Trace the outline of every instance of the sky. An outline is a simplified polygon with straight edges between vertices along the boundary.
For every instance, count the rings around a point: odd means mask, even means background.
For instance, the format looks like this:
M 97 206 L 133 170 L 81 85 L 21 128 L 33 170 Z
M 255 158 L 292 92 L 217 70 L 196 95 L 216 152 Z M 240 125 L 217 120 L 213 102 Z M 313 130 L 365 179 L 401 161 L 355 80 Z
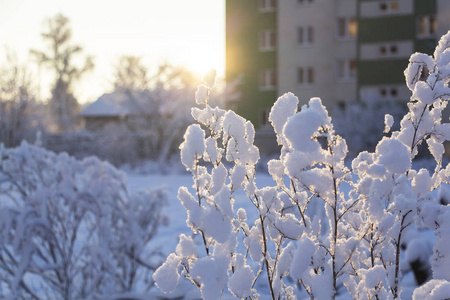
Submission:
M 69 18 L 72 31 L 72 42 L 82 46 L 84 54 L 94 56 L 95 69 L 76 84 L 75 95 L 81 103 L 92 102 L 102 94 L 112 90 L 113 66 L 121 55 L 130 55 L 141 56 L 150 71 L 159 64 L 165 62 L 188 67 L 200 75 L 212 68 L 216 69 L 219 75 L 223 75 L 225 67 L 225 0 L 129 0 L 123 1 L 95 0 L 0 0 L 0 65 L 5 64 L 7 51 L 16 53 L 18 61 L 35 69 L 36 78 L 41 82 L 41 97 L 48 97 L 50 88 L 49 70 L 37 71 L 37 67 L 29 53 L 29 49 L 46 50 L 41 34 L 44 30 L 44 21 L 60 13 Z

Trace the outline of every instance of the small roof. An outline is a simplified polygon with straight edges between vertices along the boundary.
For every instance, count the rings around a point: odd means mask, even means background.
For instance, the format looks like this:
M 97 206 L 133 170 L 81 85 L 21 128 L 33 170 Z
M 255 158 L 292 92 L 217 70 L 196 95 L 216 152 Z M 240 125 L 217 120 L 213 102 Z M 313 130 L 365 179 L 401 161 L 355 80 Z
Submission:
M 138 109 L 135 104 L 132 98 L 128 93 L 124 92 L 115 92 L 111 93 L 105 93 L 94 102 L 85 107 L 80 113 L 80 116 L 85 117 L 105 117 L 124 116 L 134 114 L 136 114 Z

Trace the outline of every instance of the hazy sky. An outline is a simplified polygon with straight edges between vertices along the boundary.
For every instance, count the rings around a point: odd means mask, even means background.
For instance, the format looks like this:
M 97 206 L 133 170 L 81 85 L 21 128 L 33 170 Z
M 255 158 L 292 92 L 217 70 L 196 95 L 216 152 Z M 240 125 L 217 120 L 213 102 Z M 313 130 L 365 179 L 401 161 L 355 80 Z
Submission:
M 82 46 L 85 54 L 94 55 L 96 68 L 94 72 L 86 76 L 75 91 L 80 102 L 93 101 L 104 92 L 110 91 L 111 87 L 113 64 L 120 55 L 141 55 L 148 66 L 153 67 L 166 60 L 175 64 L 182 64 L 198 72 L 203 72 L 211 68 L 217 69 L 219 73 L 224 73 L 225 57 L 225 0 L 128 0 L 124 1 L 98 0 L 0 0 L 0 64 L 5 63 L 6 49 L 16 52 L 20 62 L 26 62 L 30 64 L 29 49 L 45 50 L 45 46 L 40 35 L 43 30 L 44 20 L 61 13 L 70 19 L 74 42 Z M 44 85 L 49 81 L 42 70 L 41 81 Z M 43 86 L 43 96 L 47 92 Z

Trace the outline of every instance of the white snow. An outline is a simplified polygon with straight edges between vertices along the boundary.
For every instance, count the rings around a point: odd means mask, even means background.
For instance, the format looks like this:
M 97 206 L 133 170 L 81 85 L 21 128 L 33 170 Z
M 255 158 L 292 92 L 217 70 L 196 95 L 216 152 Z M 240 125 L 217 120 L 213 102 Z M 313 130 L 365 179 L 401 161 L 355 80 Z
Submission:
M 288 119 L 296 113 L 298 105 L 299 100 L 293 93 L 287 93 L 282 96 L 278 98 L 278 99 L 273 106 L 269 115 L 269 121 L 271 122 L 276 134 L 281 134 L 284 126 Z M 278 140 L 278 144 L 283 144 L 283 140 Z
M 419 288 L 414 291 L 413 296 L 413 300 L 420 300 L 424 299 L 433 300 L 444 300 L 450 298 L 450 282 L 445 280 L 433 279 Z
M 81 111 L 80 115 L 84 117 L 111 116 L 117 116 L 126 115 L 131 113 L 129 105 L 129 97 L 124 93 L 117 92 L 113 93 L 104 94 L 91 104 L 87 106 Z
M 388 114 L 386 114 L 385 117 L 385 126 L 384 133 L 388 133 L 391 129 L 391 128 L 394 123 L 394 119 L 392 115 Z
M 180 145 L 181 155 L 181 160 L 183 164 L 188 170 L 193 169 L 197 160 L 204 154 L 205 148 L 205 133 L 201 127 L 197 124 L 189 126 L 184 136 L 184 142 Z
M 196 91 L 195 96 L 196 103 L 200 105 L 202 104 L 206 104 L 209 96 L 208 95 L 208 88 L 204 85 L 199 85 L 199 86 Z

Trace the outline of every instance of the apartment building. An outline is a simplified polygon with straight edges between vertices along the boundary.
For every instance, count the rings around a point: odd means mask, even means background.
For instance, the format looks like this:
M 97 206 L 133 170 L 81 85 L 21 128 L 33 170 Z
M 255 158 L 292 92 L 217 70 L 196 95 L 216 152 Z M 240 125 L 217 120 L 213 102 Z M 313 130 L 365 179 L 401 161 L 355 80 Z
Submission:
M 432 54 L 440 36 L 446 33 L 450 28 L 450 0 L 226 0 L 226 72 L 227 82 L 239 82 L 236 87 L 240 93 L 240 97 L 231 103 L 235 111 L 253 122 L 255 126 L 261 129 L 267 126 L 268 113 L 274 101 L 285 92 L 294 92 L 298 97 L 303 105 L 312 97 L 319 96 L 331 111 L 336 105 L 343 106 L 352 101 L 387 99 L 408 100 L 411 93 L 405 88 L 403 72 L 407 65 L 409 56 L 416 51 Z
M 267 118 L 266 109 L 271 107 L 277 96 L 277 35 L 277 15 L 277 0 L 226 0 L 226 77 L 228 83 L 237 83 L 240 96 L 232 105 L 232 109 L 252 122 L 256 126 L 261 127 Z
M 356 0 L 319 0 L 287 1 L 279 0 L 277 30 L 278 37 L 277 76 L 277 93 L 282 94 L 290 91 L 297 95 L 302 103 L 306 103 L 311 97 L 320 97 L 325 105 L 330 108 L 338 102 L 351 101 L 356 101 L 357 73 L 356 49 L 357 31 L 357 19 Z
M 450 29 L 450 0 L 407 0 L 375 1 L 359 0 L 359 7 L 358 20 L 359 30 L 357 42 L 358 46 L 358 89 L 359 99 L 371 101 L 378 99 L 407 100 L 410 96 L 410 92 L 405 85 L 403 72 L 407 65 L 410 55 L 415 52 L 422 52 L 432 55 L 439 38 Z

